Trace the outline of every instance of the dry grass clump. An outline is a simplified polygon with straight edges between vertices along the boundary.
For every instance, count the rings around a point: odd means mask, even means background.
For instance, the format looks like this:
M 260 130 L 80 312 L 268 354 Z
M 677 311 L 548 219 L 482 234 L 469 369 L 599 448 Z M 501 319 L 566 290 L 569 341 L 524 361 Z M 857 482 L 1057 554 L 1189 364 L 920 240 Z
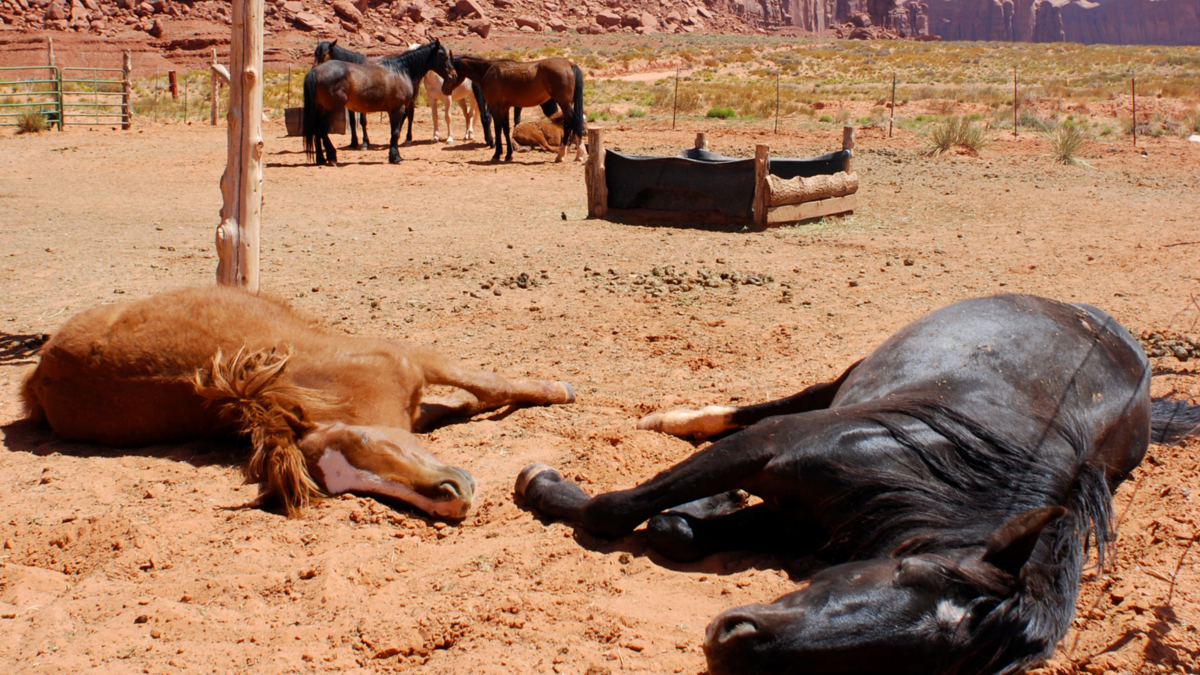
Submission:
M 1052 157 L 1056 162 L 1067 165 L 1079 163 L 1077 156 L 1087 138 L 1086 132 L 1082 126 L 1074 123 L 1067 122 L 1058 126 L 1053 132 L 1045 134 L 1050 144 Z
M 937 156 L 956 146 L 973 152 L 977 152 L 987 146 L 990 142 L 983 127 L 975 124 L 973 120 L 966 117 L 959 117 L 955 116 L 947 119 L 941 123 L 933 125 L 927 140 L 929 146 L 928 155 Z
M 49 128 L 49 123 L 46 117 L 40 110 L 34 109 L 26 109 L 19 114 L 17 118 L 17 133 L 39 133 Z

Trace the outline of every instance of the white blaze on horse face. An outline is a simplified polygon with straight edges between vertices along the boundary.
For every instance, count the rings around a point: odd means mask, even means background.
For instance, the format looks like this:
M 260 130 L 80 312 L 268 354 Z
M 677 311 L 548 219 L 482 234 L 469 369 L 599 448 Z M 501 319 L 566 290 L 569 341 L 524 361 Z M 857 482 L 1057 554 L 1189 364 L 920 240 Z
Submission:
M 363 492 L 387 495 L 403 501 L 431 514 L 444 517 L 458 517 L 460 508 L 458 502 L 439 502 L 428 499 L 401 483 L 384 479 L 374 474 L 351 465 L 340 451 L 327 447 L 317 463 L 323 475 L 326 490 L 331 496 L 348 492 Z

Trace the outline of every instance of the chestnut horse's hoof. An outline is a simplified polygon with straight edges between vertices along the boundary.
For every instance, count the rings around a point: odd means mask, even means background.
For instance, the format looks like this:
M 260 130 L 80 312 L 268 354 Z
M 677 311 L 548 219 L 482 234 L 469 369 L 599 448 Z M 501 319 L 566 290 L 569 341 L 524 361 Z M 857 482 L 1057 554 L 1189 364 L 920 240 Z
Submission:
M 563 402 L 565 404 L 569 404 L 574 403 L 576 399 L 576 394 L 571 384 L 564 381 L 560 381 L 556 383 L 565 391 L 565 398 Z
M 540 475 L 550 471 L 553 475 L 547 477 L 553 480 L 561 480 L 561 475 L 553 468 L 543 463 L 535 463 L 527 466 L 521 471 L 517 478 L 514 491 L 523 498 L 526 496 L 526 491 L 531 481 Z

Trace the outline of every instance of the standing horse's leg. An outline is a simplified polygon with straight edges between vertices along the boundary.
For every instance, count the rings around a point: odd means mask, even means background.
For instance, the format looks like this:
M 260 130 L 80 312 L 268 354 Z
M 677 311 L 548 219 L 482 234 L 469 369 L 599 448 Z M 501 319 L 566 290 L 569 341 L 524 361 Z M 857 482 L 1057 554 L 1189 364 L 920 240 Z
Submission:
M 336 113 L 332 113 L 327 116 L 322 134 L 319 141 L 324 145 L 326 152 L 326 158 L 329 164 L 333 166 L 337 166 L 337 152 L 329 136 L 329 130 L 331 123 L 331 118 L 333 114 L 345 114 L 344 110 L 341 110 Z M 320 160 L 319 154 L 317 159 Z
M 490 111 L 492 115 L 495 135 L 495 148 L 493 156 L 491 160 L 494 163 L 499 161 L 503 146 L 502 137 L 504 124 L 506 124 L 509 112 L 507 108 L 492 107 Z
M 513 153 L 513 144 L 511 138 L 511 128 L 507 113 L 504 117 L 504 134 L 507 147 L 505 158 L 505 162 L 511 162 Z M 519 112 L 519 108 L 516 110 Z
M 350 143 L 347 149 L 359 149 L 360 147 L 356 127 L 356 114 L 352 111 L 347 111 L 348 115 L 348 119 L 351 135 Z
M 367 113 L 359 113 L 361 127 L 362 129 L 362 146 L 364 150 L 369 150 L 370 148 L 367 131 Z
M 413 142 L 412 133 L 413 125 L 415 118 L 415 100 L 413 101 L 404 110 L 403 116 L 400 121 L 400 129 L 403 129 L 404 123 L 407 118 L 408 124 L 408 129 L 406 138 L 403 144 L 406 147 L 410 146 Z
M 453 106 L 452 98 L 448 97 L 444 100 L 445 114 L 445 120 L 447 128 L 447 136 L 446 141 L 449 145 L 454 143 L 453 132 L 451 121 L 451 109 Z
M 430 93 L 428 96 L 431 110 L 433 129 L 433 141 L 437 143 L 440 139 L 438 124 L 438 100 Z
M 406 114 L 406 108 L 398 108 L 389 111 L 389 121 L 391 125 L 391 132 L 389 146 L 389 154 L 388 159 L 389 163 L 396 164 L 402 161 L 398 151 L 398 143 L 400 134 Z
M 652 413 L 641 418 L 636 425 L 639 430 L 657 431 L 680 437 L 692 436 L 698 438 L 708 437 L 734 429 L 747 427 L 771 416 L 787 415 L 828 408 L 840 388 L 857 365 L 856 362 L 834 381 L 815 384 L 790 397 L 748 406 L 707 406 L 698 410 L 681 408 L 666 412 Z
M 475 116 L 474 107 L 466 96 L 458 100 L 459 104 L 462 109 L 464 116 L 466 129 L 464 139 L 466 141 L 473 141 L 473 125 Z

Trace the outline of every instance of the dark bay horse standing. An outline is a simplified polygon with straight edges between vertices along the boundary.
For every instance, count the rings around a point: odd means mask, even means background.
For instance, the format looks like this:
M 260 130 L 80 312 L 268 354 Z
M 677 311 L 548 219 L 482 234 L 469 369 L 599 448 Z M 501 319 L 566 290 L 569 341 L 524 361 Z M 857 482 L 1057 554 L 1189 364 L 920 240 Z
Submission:
M 329 118 L 346 108 L 358 112 L 388 112 L 391 126 L 388 162 L 397 163 L 401 161 L 397 146 L 402 121 L 414 98 L 417 86 L 427 71 L 432 70 L 448 80 L 456 77 L 449 50 L 435 40 L 415 49 L 382 59 L 376 64 L 354 64 L 337 61 L 326 61 L 309 72 L 304 79 L 304 105 L 303 128 L 305 153 L 319 165 L 326 163 L 326 152 L 330 163 L 336 164 L 336 151 L 328 137 Z
M 369 62 L 367 57 L 363 54 L 339 47 L 336 39 L 332 41 L 319 41 L 314 51 L 314 59 L 313 68 L 329 60 L 333 60 L 357 64 L 365 64 Z M 355 115 L 349 114 L 349 123 L 351 136 L 350 149 L 356 149 L 360 147 L 357 135 Z M 370 148 L 367 132 L 367 119 L 365 113 L 358 113 L 362 128 L 362 147 L 366 149 Z
M 1095 542 L 1101 562 L 1113 541 L 1111 496 L 1179 408 L 1149 399 L 1150 366 L 1138 343 L 1115 320 L 1096 308 L 1027 296 L 1006 295 L 963 301 L 926 315 L 902 329 L 833 382 L 815 385 L 789 398 L 758 405 L 657 413 L 642 419 L 638 426 L 683 435 L 709 435 L 746 426 L 636 487 L 591 498 L 546 465 L 527 466 L 517 481 L 517 493 L 541 513 L 574 521 L 596 536 L 624 536 L 649 518 L 646 535 L 650 545 L 671 559 L 692 560 L 723 549 L 818 553 L 836 563 L 812 577 L 810 586 L 774 601 L 727 610 L 709 625 L 704 644 L 710 673 L 894 673 L 983 674 L 1016 672 L 1049 654 L 1070 626 L 1089 537 Z M 763 503 L 744 508 L 731 491 L 739 489 L 759 496 Z
M 584 132 L 583 92 L 584 82 L 581 70 L 566 59 L 557 57 L 530 62 L 522 62 L 506 59 L 487 59 L 470 56 L 460 56 L 453 61 L 457 77 L 444 79 L 443 92 L 447 94 L 468 78 L 479 85 L 481 94 L 494 121 L 496 146 L 492 161 L 499 161 L 502 149 L 501 132 L 508 143 L 505 161 L 511 161 L 513 152 L 509 114 L 510 108 L 537 107 L 551 99 L 562 109 L 564 117 L 564 140 L 556 161 L 562 161 L 568 143 L 575 142 L 577 162 L 582 160 L 582 143 Z

